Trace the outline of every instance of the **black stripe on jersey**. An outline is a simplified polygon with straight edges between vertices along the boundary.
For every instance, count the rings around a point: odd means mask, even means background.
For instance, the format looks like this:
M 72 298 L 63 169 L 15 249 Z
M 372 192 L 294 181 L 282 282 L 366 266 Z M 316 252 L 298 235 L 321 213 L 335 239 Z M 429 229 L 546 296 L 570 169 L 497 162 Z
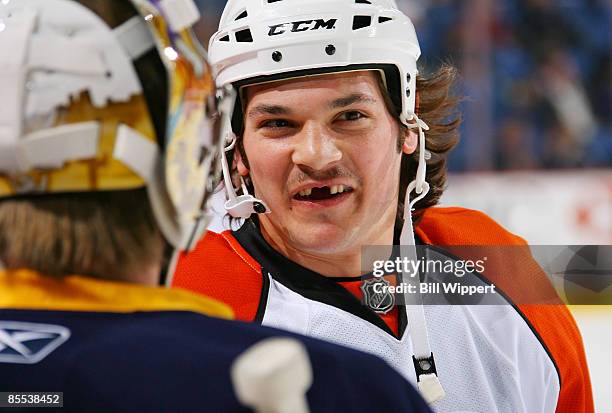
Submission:
M 261 324 L 263 320 L 265 314 L 266 306 L 268 299 L 269 290 L 270 286 L 270 281 L 267 275 L 268 273 L 262 265 L 261 273 L 262 277 L 262 289 L 257 310 L 255 317 L 253 321 L 256 323 Z

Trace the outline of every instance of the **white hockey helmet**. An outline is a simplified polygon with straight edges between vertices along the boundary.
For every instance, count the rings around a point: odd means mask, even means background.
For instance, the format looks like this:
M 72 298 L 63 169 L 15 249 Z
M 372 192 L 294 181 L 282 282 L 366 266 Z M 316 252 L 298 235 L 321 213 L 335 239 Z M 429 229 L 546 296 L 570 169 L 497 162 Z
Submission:
M 215 86 L 203 49 L 191 32 L 191 27 L 200 17 L 192 0 L 124 0 L 132 16 L 112 29 L 96 12 L 96 8 L 113 9 L 118 3 L 99 4 L 69 0 L 5 0 L 0 3 L 0 85 L 4 104 L 0 111 L 0 199 L 26 195 L 133 189 L 147 187 L 151 204 L 161 230 L 171 244 L 184 246 L 203 214 L 204 203 L 212 186 L 211 173 L 221 148 L 219 136 L 214 132 Z M 136 69 L 140 59 L 154 60 L 157 68 L 145 79 Z M 151 102 L 150 92 L 161 96 L 160 102 Z
M 421 53 L 415 30 L 411 20 L 399 10 L 394 0 L 228 0 L 221 19 L 219 29 L 211 38 L 209 46 L 210 59 L 216 74 L 217 86 L 232 84 L 241 85 L 263 81 L 296 77 L 318 73 L 337 72 L 371 68 L 386 68 L 396 70 L 385 70 L 386 81 L 392 98 L 400 111 L 404 123 L 411 119 L 415 109 L 417 61 Z

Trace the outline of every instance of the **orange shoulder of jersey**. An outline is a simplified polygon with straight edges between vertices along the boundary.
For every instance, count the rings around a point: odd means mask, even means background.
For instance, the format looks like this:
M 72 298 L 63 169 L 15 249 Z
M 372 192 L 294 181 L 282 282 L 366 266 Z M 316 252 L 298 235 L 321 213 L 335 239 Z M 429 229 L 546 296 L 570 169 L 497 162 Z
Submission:
M 561 386 L 556 412 L 589 413 L 594 411 L 590 379 L 582 339 L 575 322 L 567 307 L 560 302 L 546 276 L 532 257 L 525 241 L 519 237 L 511 234 L 490 218 L 481 212 L 455 207 L 451 208 L 429 208 L 424 214 L 415 232 L 426 244 L 449 247 L 451 251 L 461 251 L 464 259 L 465 255 L 488 256 L 485 276 L 503 291 L 516 306 L 545 347 L 559 370 Z M 535 300 L 555 296 L 545 304 L 539 303 Z M 531 297 L 532 291 L 537 291 L 537 297 Z
M 182 288 L 214 298 L 227 304 L 233 309 L 236 320 L 253 321 L 256 316 L 262 294 L 263 284 L 261 265 L 247 253 L 229 231 L 221 233 L 216 233 L 209 231 L 199 242 L 194 250 L 188 253 L 182 253 L 179 257 L 172 281 L 172 287 Z

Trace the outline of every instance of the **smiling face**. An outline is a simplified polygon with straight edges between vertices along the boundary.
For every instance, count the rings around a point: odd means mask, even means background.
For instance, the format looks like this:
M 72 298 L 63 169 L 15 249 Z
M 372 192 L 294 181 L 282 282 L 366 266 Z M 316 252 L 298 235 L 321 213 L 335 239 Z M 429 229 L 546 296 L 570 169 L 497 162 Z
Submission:
M 318 76 L 251 86 L 246 89 L 245 128 L 242 142 L 248 163 L 238 155 L 238 171 L 243 175 L 250 175 L 255 189 L 255 195 L 269 206 L 272 214 L 259 216 L 263 235 L 275 247 L 288 255 L 301 254 L 317 256 L 359 253 L 361 246 L 378 243 L 390 244 L 393 239 L 393 228 L 396 216 L 401 154 L 398 150 L 398 135 L 408 136 L 403 147 L 404 153 L 413 153 L 416 143 L 416 135 L 402 130 L 387 109 L 379 84 L 378 73 L 363 71 Z

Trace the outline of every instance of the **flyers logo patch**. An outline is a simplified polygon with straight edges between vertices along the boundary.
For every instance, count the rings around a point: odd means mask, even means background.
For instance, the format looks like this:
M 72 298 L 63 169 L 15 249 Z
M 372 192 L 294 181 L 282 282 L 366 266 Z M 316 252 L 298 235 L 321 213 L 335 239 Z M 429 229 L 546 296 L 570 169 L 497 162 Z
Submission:
M 62 326 L 53 325 L 6 321 L 0 321 L 0 363 L 36 364 L 41 361 L 69 339 L 70 335 L 70 330 Z

